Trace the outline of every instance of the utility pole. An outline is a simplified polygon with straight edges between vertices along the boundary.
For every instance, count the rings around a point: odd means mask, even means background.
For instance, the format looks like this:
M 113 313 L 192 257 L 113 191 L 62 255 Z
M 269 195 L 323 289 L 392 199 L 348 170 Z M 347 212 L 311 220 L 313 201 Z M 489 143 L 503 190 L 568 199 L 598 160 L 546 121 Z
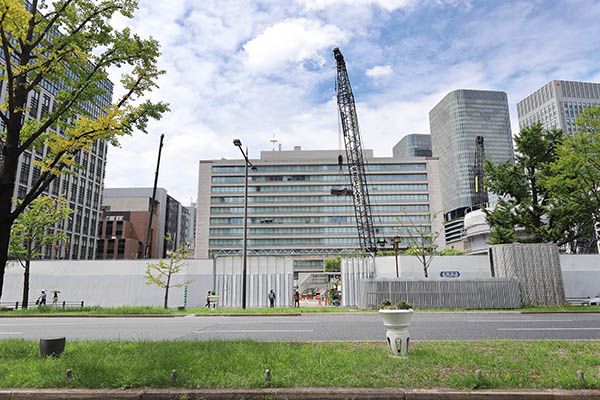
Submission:
M 162 148 L 163 146 L 164 134 L 161 134 L 160 139 L 160 143 L 159 148 L 158 157 L 152 196 L 150 208 L 150 212 L 148 228 L 144 254 L 144 258 L 147 259 L 151 258 L 151 253 L 152 229 L 153 218 L 155 207 L 155 200 L 159 171 L 161 155 Z

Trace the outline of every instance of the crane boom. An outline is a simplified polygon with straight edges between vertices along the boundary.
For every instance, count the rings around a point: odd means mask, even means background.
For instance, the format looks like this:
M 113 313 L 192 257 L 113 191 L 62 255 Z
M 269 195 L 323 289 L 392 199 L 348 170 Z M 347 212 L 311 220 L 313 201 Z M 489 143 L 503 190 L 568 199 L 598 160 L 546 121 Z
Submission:
M 363 154 L 354 99 L 344 59 L 338 47 L 333 52 L 337 66 L 337 100 L 343 133 L 348 167 L 351 184 L 358 233 L 361 249 L 370 253 L 376 253 L 376 242 L 365 171 Z

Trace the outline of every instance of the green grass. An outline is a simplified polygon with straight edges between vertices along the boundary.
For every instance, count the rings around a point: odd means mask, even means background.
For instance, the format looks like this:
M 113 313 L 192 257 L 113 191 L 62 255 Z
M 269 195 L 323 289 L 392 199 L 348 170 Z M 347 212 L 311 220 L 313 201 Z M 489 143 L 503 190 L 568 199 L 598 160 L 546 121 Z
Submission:
M 264 387 L 264 369 L 269 368 L 272 372 L 272 387 L 391 387 L 472 389 L 477 388 L 600 388 L 597 376 L 600 359 L 600 341 L 575 342 L 554 341 L 430 342 L 412 343 L 407 358 L 391 358 L 384 343 L 269 343 L 248 341 L 174 342 L 68 342 L 64 354 L 59 358 L 39 358 L 37 342 L 13 339 L 0 341 L 0 388 L 135 388 L 188 387 L 212 388 L 231 387 L 256 388 Z M 583 385 L 579 384 L 576 373 L 580 368 L 588 379 Z M 69 382 L 64 381 L 66 369 L 72 369 L 74 378 Z M 170 375 L 173 368 L 178 371 L 177 381 L 173 382 Z M 483 371 L 482 379 L 478 380 L 475 375 L 477 368 Z
M 45 307 L 35 307 L 23 310 L 18 310 L 0 311 L 0 316 L 5 315 L 29 315 L 52 314 L 87 315 L 140 315 L 163 314 L 218 314 L 229 313 L 233 314 L 262 313 L 319 313 L 342 312 L 375 312 L 378 310 L 354 310 L 342 307 L 312 307 L 290 308 L 255 308 L 243 310 L 244 309 L 224 308 L 211 309 L 203 308 L 190 308 L 183 311 L 179 311 L 175 309 L 165 309 L 161 307 L 137 306 L 126 306 L 110 308 L 106 307 L 95 306 L 79 308 L 65 309 L 58 307 L 47 306 Z M 448 312 L 503 311 L 600 311 L 600 306 L 570 306 L 568 307 L 529 307 L 513 310 L 463 310 L 439 309 L 415 310 L 418 312 L 437 312 L 444 311 Z

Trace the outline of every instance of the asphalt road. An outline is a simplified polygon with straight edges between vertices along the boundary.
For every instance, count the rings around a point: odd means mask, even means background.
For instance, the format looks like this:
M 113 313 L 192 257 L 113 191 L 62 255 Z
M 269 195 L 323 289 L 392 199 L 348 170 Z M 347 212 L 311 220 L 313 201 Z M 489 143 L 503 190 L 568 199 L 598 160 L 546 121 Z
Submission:
M 35 339 L 66 336 L 70 340 L 98 339 L 105 340 L 198 340 L 221 339 L 229 340 L 250 339 L 261 341 L 382 341 L 385 337 L 385 328 L 378 313 L 323 313 L 281 317 L 195 317 L 191 316 L 170 318 L 0 318 L 0 339 L 13 338 Z M 514 339 L 518 340 L 541 339 L 556 339 L 581 340 L 600 339 L 600 314 L 545 314 L 531 315 L 514 312 L 444 312 L 428 313 L 415 313 L 410 328 L 411 340 L 475 340 Z

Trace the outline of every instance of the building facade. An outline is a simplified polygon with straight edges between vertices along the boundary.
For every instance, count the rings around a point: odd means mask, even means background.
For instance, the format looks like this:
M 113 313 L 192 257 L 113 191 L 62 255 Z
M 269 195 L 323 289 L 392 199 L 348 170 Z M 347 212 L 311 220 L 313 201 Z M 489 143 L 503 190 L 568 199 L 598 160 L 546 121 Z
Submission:
M 156 242 L 152 244 L 153 256 L 157 258 L 167 258 L 167 252 L 182 245 L 187 249 L 190 241 L 187 232 L 189 213 L 187 209 L 171 196 L 167 192 L 164 188 L 157 188 L 155 198 L 156 204 L 155 209 L 161 210 L 154 216 L 157 220 L 156 233 Z M 108 216 L 115 212 L 145 212 L 149 217 L 153 188 L 105 188 L 104 194 L 103 208 Z M 172 242 L 164 238 L 167 234 L 171 237 Z M 145 246 L 145 237 L 141 237 L 143 241 Z M 146 218 L 146 227 L 149 222 Z
M 103 211 L 102 219 L 99 228 L 99 236 L 97 242 L 97 248 L 96 259 L 140 259 L 144 258 L 149 223 L 150 211 Z M 160 205 L 156 203 L 153 221 L 152 225 L 150 258 L 157 258 L 157 232 L 158 216 L 160 213 Z
M 425 134 L 410 134 L 403 137 L 393 148 L 393 157 L 401 158 L 404 157 L 432 157 L 431 135 Z
M 350 187 L 346 165 L 338 166 L 338 156 L 344 152 L 326 150 L 304 151 L 298 146 L 292 151 L 262 151 L 260 159 L 250 160 L 257 170 L 249 170 L 248 191 L 248 249 L 266 254 L 284 254 L 318 251 L 335 253 L 346 250 L 353 251 L 360 248 L 352 196 L 333 196 L 331 190 Z M 376 237 L 386 250 L 392 248 L 391 238 L 401 236 L 400 247 L 404 247 L 417 228 L 433 229 L 428 215 L 441 207 L 438 160 L 433 158 L 400 159 L 389 157 L 373 157 L 372 150 L 366 150 L 364 158 Z M 244 213 L 244 160 L 201 160 L 199 164 L 197 215 L 197 230 L 195 252 L 197 258 L 204 258 L 214 254 L 239 253 L 242 248 Z M 434 229 L 442 230 L 442 221 L 440 217 L 433 222 Z M 317 266 L 320 260 L 302 260 L 308 268 L 312 262 Z
M 61 196 L 68 201 L 68 207 L 74 211 L 69 220 L 50 228 L 54 231 L 63 231 L 68 239 L 63 243 L 58 243 L 54 246 L 48 245 L 42 249 L 42 257 L 48 259 L 95 259 L 95 254 L 98 223 L 101 217 L 101 209 L 108 143 L 102 140 L 97 140 L 93 144 L 89 152 L 80 151 L 73 159 L 81 168 L 71 167 L 68 172 L 56 177 L 42 194 L 57 198 Z M 13 196 L 13 200 L 23 200 L 41 175 L 41 168 L 33 163 L 42 161 L 49 151 L 48 146 L 43 145 L 26 150 L 20 156 Z M 64 90 L 65 86 L 60 82 L 52 82 L 44 80 L 40 85 L 40 91 L 31 91 L 27 104 L 26 118 L 40 120 L 45 115 L 53 110 L 55 99 L 59 91 Z M 103 81 L 98 84 L 104 94 L 98 95 L 93 102 L 87 102 L 82 105 L 93 117 L 106 115 L 101 108 L 110 105 L 112 101 L 113 84 L 109 81 Z M 2 81 L 0 85 L 0 102 L 5 102 L 7 85 Z M 5 129 L 4 122 L 0 119 L 0 131 Z M 64 132 L 65 127 L 51 128 Z
M 574 124 L 578 115 L 585 108 L 600 103 L 600 84 L 596 83 L 553 80 L 524 99 L 517 104 L 518 119 L 520 129 L 538 122 L 548 129 L 557 128 L 568 134 L 572 133 L 577 128 Z
M 432 147 L 433 155 L 439 158 L 443 208 L 445 213 L 446 243 L 462 240 L 463 219 L 465 211 L 472 207 L 475 196 L 475 155 L 477 137 L 481 135 L 484 139 L 485 158 L 495 163 L 504 162 L 513 158 L 513 149 L 507 96 L 505 92 L 476 90 L 455 90 L 446 95 L 429 113 Z

